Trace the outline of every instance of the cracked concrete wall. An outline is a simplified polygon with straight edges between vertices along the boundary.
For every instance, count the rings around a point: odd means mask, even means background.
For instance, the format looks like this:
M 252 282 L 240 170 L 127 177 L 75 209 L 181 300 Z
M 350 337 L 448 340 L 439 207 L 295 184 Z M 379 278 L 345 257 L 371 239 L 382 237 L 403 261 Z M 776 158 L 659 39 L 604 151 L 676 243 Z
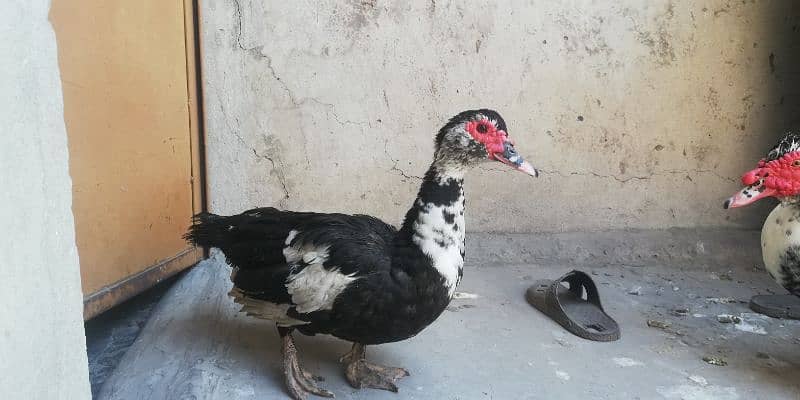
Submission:
M 738 188 L 738 176 L 753 165 L 796 118 L 793 112 L 800 104 L 797 30 L 800 12 L 794 1 L 588 1 L 421 1 L 333 0 L 300 3 L 253 0 L 203 0 L 201 15 L 210 208 L 217 213 L 235 213 L 252 206 L 272 205 L 288 209 L 369 213 L 397 223 L 412 202 L 421 176 L 432 158 L 432 137 L 447 118 L 467 108 L 495 107 L 504 117 L 521 153 L 546 173 L 538 181 L 490 163 L 467 177 L 468 226 L 471 231 L 563 231 L 629 228 L 706 227 L 758 228 L 771 204 L 725 212 L 720 204 Z
M 14 0 L 4 3 L 0 15 L 0 158 L 0 220 L 4 231 L 0 245 L 3 262 L 0 273 L 0 396 L 4 399 L 91 399 L 90 393 L 78 258 L 71 207 L 72 191 L 69 173 L 67 139 L 63 116 L 63 105 L 55 36 L 48 19 L 50 0 Z

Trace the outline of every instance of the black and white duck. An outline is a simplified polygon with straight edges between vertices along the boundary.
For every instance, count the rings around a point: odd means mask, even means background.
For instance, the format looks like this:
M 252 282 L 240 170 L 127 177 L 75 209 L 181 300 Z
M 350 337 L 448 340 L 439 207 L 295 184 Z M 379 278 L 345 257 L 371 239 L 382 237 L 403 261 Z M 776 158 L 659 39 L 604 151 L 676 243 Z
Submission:
M 762 228 L 761 239 L 762 255 L 765 268 L 772 278 L 794 296 L 800 297 L 800 134 L 789 133 L 759 161 L 757 168 L 742 175 L 742 182 L 745 187 L 725 202 L 724 207 L 729 208 L 741 207 L 769 197 L 777 198 L 780 202 L 768 216 Z M 750 305 L 757 311 L 774 316 L 786 316 L 786 313 L 795 313 L 794 318 L 800 318 L 800 300 L 786 296 L 755 296 Z
M 231 276 L 234 286 L 230 294 L 248 315 L 274 321 L 282 340 L 286 384 L 291 398 L 304 399 L 308 393 L 333 398 L 332 393 L 317 386 L 314 377 L 301 368 L 292 336 L 293 330 L 307 335 L 328 334 L 353 343 L 351 351 L 343 357 L 347 381 L 355 388 L 367 387 L 397 391 L 396 381 L 409 374 L 405 369 L 380 366 L 365 360 L 365 346 L 400 341 L 416 335 L 435 320 L 448 306 L 461 279 L 465 252 L 465 198 L 463 183 L 467 170 L 487 160 L 494 160 L 532 176 L 538 176 L 538 172 L 516 152 L 503 118 L 496 111 L 482 109 L 462 112 L 448 121 L 436 134 L 434 159 L 423 180 L 417 197 L 399 229 L 371 216 L 284 211 L 273 208 L 257 208 L 232 216 L 220 216 L 208 213 L 197 214 L 185 238 L 195 245 L 221 249 L 233 269 Z

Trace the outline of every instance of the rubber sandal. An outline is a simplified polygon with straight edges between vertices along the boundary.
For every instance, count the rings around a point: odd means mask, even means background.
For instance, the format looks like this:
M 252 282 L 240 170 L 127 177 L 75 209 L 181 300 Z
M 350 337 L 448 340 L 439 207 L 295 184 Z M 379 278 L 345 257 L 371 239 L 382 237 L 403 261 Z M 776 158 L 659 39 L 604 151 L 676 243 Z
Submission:
M 621 334 L 618 324 L 602 308 L 597 288 L 592 279 L 586 273 L 574 270 L 554 281 L 550 280 L 539 280 L 527 289 L 525 297 L 528 302 L 537 309 L 575 335 L 585 339 L 604 342 L 618 340 Z M 586 298 L 582 297 L 585 291 Z
M 752 297 L 749 304 L 751 310 L 770 317 L 784 319 L 792 319 L 796 320 L 800 319 L 800 298 L 794 295 L 786 294 L 788 295 L 757 295 Z

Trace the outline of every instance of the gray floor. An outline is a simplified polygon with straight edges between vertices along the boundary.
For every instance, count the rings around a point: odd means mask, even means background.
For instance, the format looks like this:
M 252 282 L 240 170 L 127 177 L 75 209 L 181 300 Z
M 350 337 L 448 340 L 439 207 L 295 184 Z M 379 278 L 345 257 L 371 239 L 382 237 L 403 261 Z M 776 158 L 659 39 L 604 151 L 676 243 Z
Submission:
M 175 276 L 159 283 L 154 287 L 115 307 L 85 322 L 84 326 L 86 334 L 87 350 L 92 395 L 96 397 L 107 379 L 113 372 L 126 352 L 135 341 L 151 314 L 155 306 L 179 276 Z
M 403 342 L 368 348 L 368 357 L 377 362 L 406 367 L 412 375 L 400 382 L 400 394 L 371 390 L 356 391 L 348 386 L 336 358 L 348 349 L 348 344 L 329 337 L 298 337 L 298 344 L 305 367 L 328 378 L 324 385 L 342 399 L 800 399 L 800 323 L 759 317 L 748 310 L 746 302 L 751 295 L 781 291 L 749 261 L 718 267 L 660 264 L 655 256 L 643 266 L 610 266 L 585 270 L 593 273 L 606 307 L 622 326 L 622 340 L 612 343 L 589 342 L 570 335 L 528 305 L 523 298 L 524 289 L 539 277 L 556 277 L 570 269 L 564 265 L 507 264 L 478 267 L 469 264 L 459 291 L 474 294 L 477 298 L 456 300 L 440 319 L 416 337 Z M 242 316 L 227 295 L 229 268 L 209 259 L 190 271 L 163 297 L 143 331 L 99 393 L 98 399 L 284 399 L 277 335 L 272 324 Z M 716 316 L 729 313 L 743 318 L 740 324 L 719 323 Z M 702 360 L 712 356 L 728 364 L 720 367 Z M 669 327 L 648 327 L 647 320 L 662 322 Z

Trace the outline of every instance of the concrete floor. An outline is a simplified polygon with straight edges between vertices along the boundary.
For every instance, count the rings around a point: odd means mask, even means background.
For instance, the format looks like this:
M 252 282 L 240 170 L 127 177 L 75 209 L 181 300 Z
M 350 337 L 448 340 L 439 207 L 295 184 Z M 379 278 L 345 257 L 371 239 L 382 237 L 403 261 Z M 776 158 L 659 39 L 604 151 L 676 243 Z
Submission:
M 714 265 L 665 262 L 654 253 L 641 267 L 614 265 L 582 269 L 593 274 L 607 310 L 622 326 L 622 340 L 611 343 L 595 343 L 572 336 L 527 304 L 522 294 L 534 279 L 556 277 L 572 268 L 562 264 L 469 264 L 459 291 L 478 295 L 473 299 L 455 300 L 438 321 L 417 336 L 407 341 L 368 348 L 368 357 L 373 361 L 407 368 L 412 375 L 400 382 L 400 394 L 371 390 L 354 390 L 347 385 L 337 359 L 350 345 L 331 337 L 297 337 L 302 361 L 311 372 L 327 377 L 324 387 L 335 392 L 339 399 L 542 399 L 799 399 L 800 391 L 800 322 L 763 318 L 749 312 L 746 302 L 753 295 L 780 291 L 764 272 L 742 257 Z M 277 332 L 270 323 L 243 316 L 227 296 L 229 268 L 213 258 L 203 262 L 183 277 L 157 305 L 152 317 L 96 398 L 113 399 L 284 399 Z M 743 318 L 741 324 L 719 323 L 716 316 L 729 313 Z M 728 364 L 720 367 L 702 360 L 713 356 Z M 669 327 L 649 327 L 648 320 L 661 322 Z M 480 254 L 471 259 L 486 260 Z
M 113 372 L 126 352 L 135 341 L 144 326 L 148 320 L 155 306 L 180 275 L 165 280 L 148 290 L 84 323 L 86 338 L 89 367 L 89 374 L 92 395 L 96 397 L 107 379 Z

